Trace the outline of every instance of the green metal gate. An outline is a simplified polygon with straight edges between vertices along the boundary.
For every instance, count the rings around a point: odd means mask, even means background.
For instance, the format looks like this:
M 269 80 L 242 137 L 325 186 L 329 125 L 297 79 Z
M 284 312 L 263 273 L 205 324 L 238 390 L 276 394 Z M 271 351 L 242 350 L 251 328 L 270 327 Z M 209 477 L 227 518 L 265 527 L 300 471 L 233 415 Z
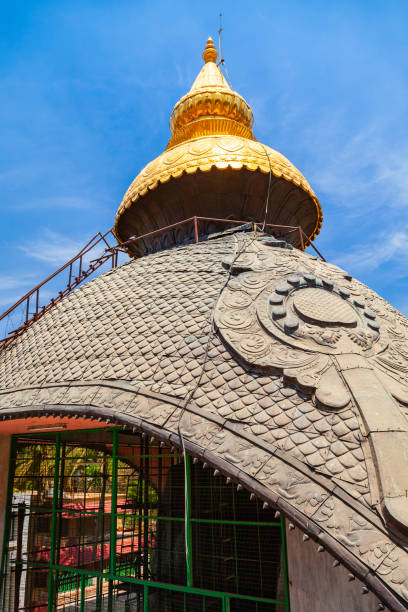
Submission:
M 117 428 L 40 434 L 13 437 L 8 493 L 8 501 L 1 571 L 1 599 L 4 612 L 30 611 L 35 612 L 193 612 L 277 612 L 289 610 L 289 602 L 284 525 L 283 518 L 275 521 L 273 509 L 262 510 L 262 502 L 250 500 L 248 493 L 205 470 L 202 466 L 141 434 L 129 434 Z

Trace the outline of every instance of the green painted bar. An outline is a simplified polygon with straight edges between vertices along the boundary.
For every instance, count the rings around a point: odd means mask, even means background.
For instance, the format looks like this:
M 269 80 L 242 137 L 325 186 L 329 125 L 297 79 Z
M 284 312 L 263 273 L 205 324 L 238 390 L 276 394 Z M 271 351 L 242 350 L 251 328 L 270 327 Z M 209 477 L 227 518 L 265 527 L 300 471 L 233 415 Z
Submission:
M 282 551 L 283 549 L 282 558 L 282 562 L 283 566 L 284 576 L 286 607 L 286 611 L 290 612 L 290 604 L 289 583 L 287 561 L 286 539 L 285 530 L 285 523 L 284 518 L 281 514 L 281 520 L 280 518 L 281 526 L 281 533 Z
M 148 586 L 145 582 L 143 589 L 143 612 L 149 612 L 149 607 L 148 596 L 149 598 L 148 591 Z
M 233 593 L 210 590 L 179 585 L 175 585 L 171 583 L 164 583 L 152 581 L 146 581 L 126 576 L 116 576 L 108 574 L 104 574 L 104 579 L 109 580 L 121 580 L 124 582 L 162 589 L 173 591 L 185 592 L 185 593 L 205 596 L 210 597 L 226 597 L 236 599 L 252 601 L 261 603 L 265 603 L 285 605 L 285 601 L 258 597 L 247 595 L 241 595 Z M 62 571 L 71 572 L 75 574 L 98 577 L 99 573 L 86 570 L 82 570 L 78 568 L 71 568 L 63 566 L 54 566 L 53 569 Z M 43 564 L 34 564 L 39 565 L 43 566 Z
M 260 526 L 269 527 L 274 526 L 279 527 L 280 523 L 265 522 L 261 523 L 250 521 L 241 521 L 227 520 L 205 519 L 198 519 L 192 518 L 190 521 L 200 523 L 209 523 L 218 524 L 233 525 L 240 526 L 238 525 L 247 526 L 255 526 L 259 527 Z
M 113 610 L 116 592 L 113 588 L 113 581 L 143 586 L 143 612 L 149 612 L 149 589 L 152 588 L 211 598 L 221 599 L 223 612 L 229 612 L 233 599 L 264 604 L 275 604 L 284 606 L 287 612 L 290 611 L 284 523 L 283 517 L 277 522 L 264 522 L 199 518 L 192 518 L 192 479 L 191 457 L 186 454 L 184 461 L 185 495 L 184 516 L 159 516 L 148 514 L 160 506 L 147 506 L 145 514 L 128 514 L 117 511 L 118 497 L 122 494 L 123 478 L 121 457 L 118 457 L 118 428 L 112 428 L 112 453 L 111 464 L 112 468 L 111 505 L 110 521 L 107 528 L 110 535 L 110 547 L 108 565 L 105 569 L 95 568 L 100 571 L 91 571 L 80 567 L 59 565 L 56 555 L 56 538 L 58 522 L 58 496 L 61 466 L 61 436 L 65 437 L 65 433 L 52 434 L 55 441 L 55 451 L 52 498 L 50 561 L 40 562 L 22 562 L 20 565 L 26 568 L 40 568 L 49 569 L 48 596 L 48 612 L 54 609 L 56 572 L 62 572 L 80 578 L 79 592 L 76 586 L 76 596 L 80 595 L 80 603 L 79 612 L 84 612 L 87 600 L 85 589 L 87 580 L 97 578 L 111 581 L 108 596 L 108 609 Z M 212 590 L 207 585 L 203 588 L 194 588 L 193 583 L 193 540 L 192 527 L 193 523 L 198 524 L 220 525 L 250 527 L 279 527 L 281 535 L 282 557 L 282 567 L 285 585 L 285 601 L 250 595 L 245 595 L 235 592 Z M 124 520 L 140 518 L 144 521 L 170 521 L 185 522 L 186 570 L 187 578 L 185 586 L 178 584 L 145 579 L 145 574 L 135 578 L 122 571 L 123 562 L 117 564 L 118 522 L 120 518 Z M 110 516 L 107 512 L 100 513 L 83 510 L 70 510 L 66 508 L 63 515 L 78 516 Z M 10 470 L 8 485 L 8 510 L 5 521 L 9 524 L 13 489 L 13 474 Z M 7 559 L 7 539 L 3 546 L 2 573 Z M 31 506 L 31 511 L 38 511 L 47 515 L 49 511 Z M 168 457 L 168 455 L 147 455 L 145 450 L 145 457 Z M 235 548 L 235 558 L 239 553 Z M 240 556 L 240 562 L 246 562 Z M 231 517 L 236 518 L 235 511 Z M 46 438 L 50 442 L 50 434 Z M 188 604 L 184 597 L 184 605 Z M 206 605 L 203 598 L 204 610 Z
M 236 599 L 245 600 L 263 603 L 286 605 L 285 601 L 273 599 L 263 598 L 247 595 L 241 595 L 233 593 L 210 590 L 206 589 L 183 586 L 170 583 L 163 583 L 152 581 L 146 581 L 126 576 L 113 576 L 109 574 L 103 574 L 105 580 L 121 580 L 128 583 L 167 590 L 183 592 L 194 595 L 200 595 L 210 597 L 215 597 L 219 598 L 226 597 L 232 599 Z M 55 566 L 51 569 L 68 572 L 78 575 L 82 575 L 91 577 L 100 577 L 99 573 L 87 570 L 83 570 L 79 568 L 72 568 L 65 566 Z M 36 563 L 30 563 L 29 566 L 40 567 L 48 567 L 48 564 Z
M 190 517 L 191 523 L 209 523 L 242 526 L 271 527 L 280 527 L 280 523 L 270 522 L 238 521 L 231 520 L 201 519 Z M 185 518 L 175 517 L 168 517 L 156 515 L 146 515 L 118 513 L 116 515 L 117 519 L 124 518 L 133 518 L 147 520 L 160 520 L 169 521 L 184 522 Z M 94 516 L 101 516 L 98 513 L 84 510 L 72 510 L 64 509 L 64 514 Z M 31 507 L 38 512 L 41 511 L 48 515 L 49 511 L 40 508 Z M 102 516 L 112 516 L 108 513 L 103 513 Z
M 12 502 L 14 466 L 15 437 L 12 435 L 10 445 L 9 466 L 7 490 L 7 505 L 4 528 L 2 550 L 1 571 L 0 582 L 3 601 L 3 610 L 5 607 L 5 590 L 4 586 L 5 572 L 5 566 L 8 548 L 8 537 L 10 528 L 11 508 Z
M 239 579 L 238 562 L 237 539 L 237 535 L 236 524 L 233 525 L 234 541 L 234 546 L 235 562 L 236 582 L 237 590 L 239 590 Z M 236 491 L 234 487 L 232 492 L 233 508 L 233 514 L 235 520 L 236 514 Z
M 187 564 L 186 568 L 187 572 L 187 586 L 191 587 L 193 584 L 192 550 L 192 538 L 191 515 L 191 459 L 189 455 L 185 454 L 185 484 L 186 488 L 185 493 L 185 517 L 186 539 L 186 560 Z
M 84 612 L 85 608 L 85 586 L 86 576 L 82 574 L 80 582 L 80 588 L 81 592 L 80 597 L 80 612 Z
M 115 575 L 116 557 L 117 524 L 117 466 L 118 444 L 118 430 L 114 429 L 112 433 L 112 441 L 113 445 L 112 452 L 112 471 L 111 510 L 111 520 L 110 531 L 111 535 L 110 546 L 110 574 Z
M 141 579 L 136 579 L 128 576 L 112 575 L 108 573 L 102 575 L 105 580 L 120 580 L 124 582 L 162 589 L 166 590 L 183 592 L 194 595 L 200 595 L 210 597 L 226 597 L 232 599 L 236 599 L 245 600 L 263 603 L 286 605 L 286 601 L 258 597 L 249 595 L 241 595 L 233 593 L 210 590 L 206 589 L 183 586 L 170 583 L 163 583 L 152 581 L 145 581 Z M 87 570 L 83 570 L 79 568 L 74 568 L 56 565 L 51 568 L 55 571 L 61 571 L 87 577 L 101 577 L 100 573 Z M 26 567 L 38 567 L 49 568 L 48 564 L 44 563 L 27 563 Z
M 61 435 L 57 432 L 56 437 L 54 468 L 53 493 L 52 508 L 51 531 L 50 562 L 50 566 L 48 584 L 48 612 L 52 612 L 53 608 L 54 592 L 55 571 L 53 568 L 55 565 L 56 539 L 57 534 L 56 530 L 57 526 L 57 516 L 58 490 L 60 459 Z

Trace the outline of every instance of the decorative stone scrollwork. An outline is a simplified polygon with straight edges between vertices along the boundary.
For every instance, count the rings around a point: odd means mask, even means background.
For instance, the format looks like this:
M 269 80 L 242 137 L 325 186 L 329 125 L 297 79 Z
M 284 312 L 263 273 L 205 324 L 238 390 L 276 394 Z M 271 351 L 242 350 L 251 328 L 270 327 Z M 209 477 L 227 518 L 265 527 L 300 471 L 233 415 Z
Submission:
M 314 392 L 317 405 L 326 410 L 342 409 L 352 401 L 357 404 L 373 456 L 382 503 L 383 517 L 400 533 L 408 534 L 408 505 L 405 497 L 408 486 L 408 454 L 402 470 L 400 454 L 391 451 L 394 447 L 408 448 L 408 421 L 393 396 L 403 403 L 408 403 L 408 328 L 403 318 L 369 290 L 340 269 L 293 250 L 269 247 L 261 240 L 256 242 L 241 236 L 237 259 L 230 262 L 236 273 L 240 271 L 240 261 L 245 261 L 246 270 L 232 280 L 221 294 L 215 313 L 215 321 L 220 333 L 233 350 L 250 366 L 261 371 L 281 372 L 285 380 L 301 389 Z M 248 240 L 248 252 L 242 240 Z

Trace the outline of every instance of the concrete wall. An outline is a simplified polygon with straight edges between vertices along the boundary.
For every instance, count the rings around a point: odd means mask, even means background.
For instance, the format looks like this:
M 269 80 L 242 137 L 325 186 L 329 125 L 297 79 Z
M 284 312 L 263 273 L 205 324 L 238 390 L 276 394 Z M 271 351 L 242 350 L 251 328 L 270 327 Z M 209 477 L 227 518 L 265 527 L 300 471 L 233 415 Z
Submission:
M 4 528 L 5 517 L 6 513 L 7 491 L 9 467 L 11 436 L 9 435 L 2 435 L 0 438 L 0 546 L 2 547 L 3 544 Z M 2 550 L 0 547 L 0 555 Z
M 291 612 L 377 612 L 379 600 L 371 592 L 365 595 L 361 593 L 362 583 L 357 579 L 350 582 L 348 578 L 348 570 L 341 566 L 333 568 L 334 558 L 327 552 L 317 552 L 317 544 L 311 540 L 303 542 L 303 534 L 299 529 L 289 530 L 287 524 L 286 531 Z

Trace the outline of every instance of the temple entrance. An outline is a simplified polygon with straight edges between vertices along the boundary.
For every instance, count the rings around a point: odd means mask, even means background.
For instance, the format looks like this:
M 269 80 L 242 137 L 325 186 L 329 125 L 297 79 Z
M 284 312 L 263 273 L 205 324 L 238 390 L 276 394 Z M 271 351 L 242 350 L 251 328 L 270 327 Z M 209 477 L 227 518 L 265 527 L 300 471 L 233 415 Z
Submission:
M 194 612 L 277 612 L 289 610 L 283 519 L 276 520 L 272 509 L 262 510 L 262 502 L 250 500 L 249 494 L 197 463 L 138 433 L 132 434 L 113 428 L 78 432 L 45 433 L 14 437 L 10 472 L 6 537 L 2 562 L 1 608 L 6 612 L 30 611 L 35 612 Z

